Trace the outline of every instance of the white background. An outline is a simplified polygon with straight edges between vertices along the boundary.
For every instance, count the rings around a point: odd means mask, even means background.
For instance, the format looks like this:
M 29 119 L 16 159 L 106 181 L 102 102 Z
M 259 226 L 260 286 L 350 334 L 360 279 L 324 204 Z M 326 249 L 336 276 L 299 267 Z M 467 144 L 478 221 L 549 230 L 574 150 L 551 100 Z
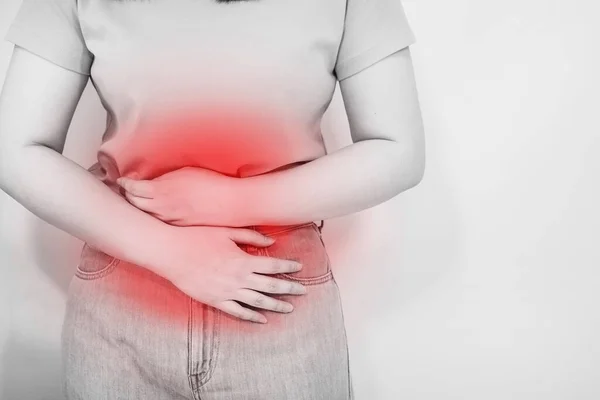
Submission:
M 426 129 L 428 160 L 425 178 L 419 186 L 380 206 L 355 215 L 328 221 L 324 233 L 344 302 L 357 400 L 446 400 L 569 400 L 600 399 L 600 322 L 598 285 L 600 281 L 599 227 L 600 113 L 599 2 L 592 0 L 452 0 L 405 1 L 404 5 L 418 42 L 412 48 Z M 58 339 L 64 310 L 65 292 L 82 243 L 38 220 L 6 195 L 0 192 L 0 399 L 60 399 Z M 104 124 L 104 113 L 92 87 L 88 87 L 73 122 L 65 154 L 88 167 L 93 162 Z M 323 124 L 330 150 L 349 143 L 348 127 L 338 92 Z M 0 0 L 0 32 L 3 36 L 21 1 Z M 4 76 L 13 45 L 5 41 L 0 48 L 0 77 Z

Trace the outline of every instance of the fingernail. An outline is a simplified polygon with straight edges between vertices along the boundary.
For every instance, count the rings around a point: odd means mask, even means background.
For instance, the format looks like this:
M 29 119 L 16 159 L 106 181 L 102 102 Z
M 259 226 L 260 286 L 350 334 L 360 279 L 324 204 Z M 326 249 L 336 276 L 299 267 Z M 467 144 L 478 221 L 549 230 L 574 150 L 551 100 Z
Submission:
M 300 271 L 303 267 L 304 266 L 300 263 L 295 263 L 295 269 L 296 271 Z
M 258 319 L 259 324 L 260 323 L 264 323 L 263 324 L 267 323 L 267 320 L 264 316 Z
M 285 306 L 284 311 L 289 313 L 289 312 L 293 311 L 294 307 L 292 306 L 294 305 L 288 304 L 286 305 Z
M 271 237 L 265 236 L 264 238 L 266 242 L 270 243 L 274 243 L 275 241 L 275 239 Z

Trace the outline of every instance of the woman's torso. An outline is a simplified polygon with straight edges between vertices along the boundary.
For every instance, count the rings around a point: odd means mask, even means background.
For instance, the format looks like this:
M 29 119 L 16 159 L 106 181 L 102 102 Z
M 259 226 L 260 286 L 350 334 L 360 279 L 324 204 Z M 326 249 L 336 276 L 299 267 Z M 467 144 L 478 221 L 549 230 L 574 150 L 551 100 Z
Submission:
M 79 19 L 87 47 L 94 56 L 91 79 L 108 113 L 107 125 L 97 163 L 90 169 L 102 180 L 112 184 L 116 178 L 136 172 L 142 178 L 150 178 L 184 166 L 198 166 L 241 177 L 263 173 L 289 164 L 310 161 L 326 153 L 320 129 L 321 118 L 332 98 L 336 81 L 333 71 L 344 25 L 345 0 L 266 0 L 223 3 L 207 0 L 154 0 L 150 1 L 78 0 Z

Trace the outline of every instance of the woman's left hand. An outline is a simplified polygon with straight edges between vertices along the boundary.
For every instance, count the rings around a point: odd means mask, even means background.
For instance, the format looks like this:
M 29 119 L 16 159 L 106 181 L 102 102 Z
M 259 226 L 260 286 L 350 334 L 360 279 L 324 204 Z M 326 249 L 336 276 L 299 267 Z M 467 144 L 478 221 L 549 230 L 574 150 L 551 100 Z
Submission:
M 117 182 L 125 191 L 125 196 L 130 203 L 139 209 L 144 211 L 169 224 L 179 226 L 207 225 L 222 226 L 231 226 L 235 208 L 234 204 L 235 196 L 236 179 L 207 169 L 196 167 L 186 167 L 167 173 L 151 180 L 137 180 L 125 177 L 118 178 Z

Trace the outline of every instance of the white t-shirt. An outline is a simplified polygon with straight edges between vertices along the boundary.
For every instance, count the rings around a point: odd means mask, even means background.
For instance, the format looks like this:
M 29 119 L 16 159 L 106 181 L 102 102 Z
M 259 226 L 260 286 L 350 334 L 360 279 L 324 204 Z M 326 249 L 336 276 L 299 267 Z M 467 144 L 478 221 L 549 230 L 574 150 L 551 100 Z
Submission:
M 332 98 L 337 80 L 343 80 L 416 41 L 400 0 L 263 0 L 220 2 L 213 0 L 25 0 L 6 36 L 7 40 L 65 68 L 90 76 L 108 115 L 106 130 L 98 154 L 98 162 L 89 169 L 100 179 L 112 186 L 117 178 L 135 172 L 139 178 L 150 179 L 166 172 L 186 166 L 205 167 L 231 176 L 246 177 L 313 160 L 326 154 L 320 128 L 321 119 Z

